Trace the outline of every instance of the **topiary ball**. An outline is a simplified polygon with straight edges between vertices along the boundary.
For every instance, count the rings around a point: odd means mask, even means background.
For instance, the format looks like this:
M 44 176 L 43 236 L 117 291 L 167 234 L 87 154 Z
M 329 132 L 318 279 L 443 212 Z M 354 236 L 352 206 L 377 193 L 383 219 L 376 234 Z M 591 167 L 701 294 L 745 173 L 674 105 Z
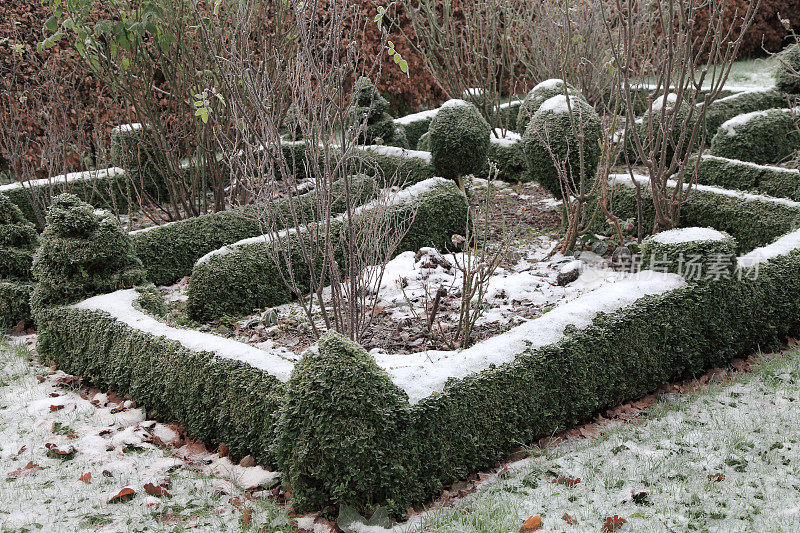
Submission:
M 291 488 L 293 509 L 298 512 L 312 511 L 331 505 L 348 505 L 361 510 L 368 504 L 381 505 L 400 504 L 393 497 L 407 492 L 412 476 L 405 467 L 407 450 L 400 446 L 407 423 L 406 417 L 408 401 L 406 394 L 394 384 L 363 347 L 334 332 L 329 332 L 319 342 L 319 349 L 315 352 L 308 352 L 296 365 L 287 386 L 276 429 L 275 449 L 278 465 Z
M 699 282 L 723 279 L 731 279 L 737 266 L 736 255 L 736 242 L 729 234 L 710 228 L 691 227 L 665 231 L 646 238 L 642 244 L 642 269 L 679 274 L 691 282 Z
M 535 86 L 532 90 L 528 92 L 521 105 L 517 115 L 516 126 L 518 133 L 523 134 L 530 124 L 533 116 L 543 103 L 553 97 L 565 94 L 564 81 L 560 79 L 550 79 L 542 82 Z M 571 85 L 567 84 L 566 90 L 568 94 L 576 94 L 574 89 Z
M 527 162 L 529 174 L 557 199 L 562 199 L 561 177 L 550 152 L 555 156 L 560 165 L 564 165 L 569 179 L 579 182 L 580 177 L 579 140 L 573 131 L 572 120 L 577 125 L 581 124 L 585 138 L 584 147 L 584 176 L 585 190 L 589 189 L 593 184 L 601 154 L 599 143 L 602 133 L 600 117 L 594 109 L 581 97 L 574 95 L 569 96 L 572 119 L 565 95 L 558 95 L 544 102 L 534 116 L 531 125 L 523 136 L 523 148 Z
M 778 57 L 778 61 L 779 65 L 775 73 L 776 87 L 779 91 L 790 94 L 800 94 L 800 45 L 796 44 L 784 50 Z
M 463 176 L 479 172 L 485 165 L 490 143 L 491 127 L 474 105 L 463 100 L 449 100 L 440 109 L 432 121 L 429 130 L 430 148 L 434 170 L 442 177 L 459 181 Z
M 32 270 L 36 283 L 32 299 L 32 307 L 35 314 L 49 306 L 69 304 L 96 295 L 130 287 L 142 283 L 144 276 L 142 265 L 134 253 L 131 238 L 107 211 L 97 211 L 72 194 L 60 194 L 53 202 L 47 216 L 47 225 L 41 236 L 41 245 L 34 256 Z

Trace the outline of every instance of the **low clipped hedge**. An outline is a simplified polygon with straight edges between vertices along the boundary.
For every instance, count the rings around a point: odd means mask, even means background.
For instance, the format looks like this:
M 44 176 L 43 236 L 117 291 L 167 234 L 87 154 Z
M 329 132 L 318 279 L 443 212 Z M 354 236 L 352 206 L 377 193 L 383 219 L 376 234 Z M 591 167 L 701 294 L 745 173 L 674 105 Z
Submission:
M 698 281 L 714 277 L 729 277 L 733 275 L 736 263 L 735 240 L 728 235 L 709 228 L 687 228 L 667 231 L 644 239 L 641 246 L 642 258 L 641 262 L 642 268 L 678 274 L 691 281 Z M 695 238 L 699 233 L 703 238 Z
M 502 143 L 493 138 L 488 151 L 488 160 L 497 165 L 497 173 L 496 178 L 506 182 L 527 182 L 533 179 L 531 173 L 528 172 L 527 162 L 524 151 L 524 145 L 522 141 Z M 488 176 L 488 170 L 479 173 L 479 177 Z
M 682 205 L 680 223 L 682 227 L 711 227 L 729 234 L 737 241 L 737 253 L 745 253 L 755 248 L 769 244 L 779 237 L 800 227 L 800 205 L 796 205 L 792 202 L 764 201 L 720 194 L 715 192 L 695 189 L 690 198 Z M 615 215 L 623 219 L 637 217 L 637 202 L 635 189 L 624 184 L 615 183 L 611 189 L 612 201 Z M 642 187 L 642 227 L 644 236 L 652 231 L 655 217 L 651 194 L 648 188 Z
M 800 199 L 800 171 L 771 166 L 767 166 L 712 156 L 701 156 L 698 166 L 697 182 L 701 184 L 717 186 L 727 189 L 736 189 L 744 191 L 750 191 L 776 197 L 789 198 L 795 200 Z M 696 160 L 690 163 L 696 164 Z
M 227 211 L 208 214 L 132 233 L 134 251 L 144 265 L 149 280 L 158 285 L 167 285 L 191 274 L 195 262 L 202 256 L 227 244 L 262 234 L 263 232 L 258 220 L 259 213 L 264 210 L 264 206 L 249 205 Z M 361 202 L 369 200 L 376 193 L 375 182 L 371 177 L 354 178 L 351 190 L 358 195 Z M 317 193 L 312 192 L 294 201 L 293 205 L 301 219 L 308 219 L 314 211 L 317 201 Z M 334 185 L 333 192 L 336 198 L 332 205 L 333 214 L 338 214 L 344 210 L 344 201 L 340 185 Z M 270 208 L 288 214 L 291 207 L 289 200 L 279 200 L 270 204 Z
M 711 141 L 709 154 L 717 156 L 760 164 L 776 164 L 788 158 L 796 150 L 800 149 L 800 133 L 794 112 L 789 109 L 772 109 L 737 116 L 723 123 Z
M 98 387 L 129 395 L 146 408 L 149 417 L 175 421 L 183 425 L 189 434 L 207 442 L 225 442 L 233 461 L 250 454 L 261 464 L 275 464 L 275 457 L 271 449 L 274 438 L 274 416 L 282 400 L 285 385 L 269 374 L 242 362 L 224 358 L 208 352 L 198 353 L 187 349 L 177 342 L 132 328 L 103 312 L 69 307 L 60 307 L 46 310 L 46 328 L 40 332 L 37 349 L 44 360 L 53 360 L 61 370 L 84 378 Z
M 67 175 L 71 178 L 75 176 L 80 178 L 67 180 L 64 176 L 58 176 L 50 180 L 37 180 L 33 182 L 0 186 L 0 194 L 20 208 L 26 219 L 36 224 L 43 220 L 51 199 L 62 193 L 67 192 L 96 207 L 109 209 L 116 212 L 126 212 L 132 203 L 132 193 L 125 173 L 119 169 L 106 169 L 99 171 L 92 171 Z
M 242 315 L 258 308 L 270 307 L 291 301 L 295 296 L 284 284 L 277 268 L 284 268 L 275 264 L 266 251 L 264 241 L 239 247 L 223 255 L 213 255 L 203 262 L 196 264 L 189 281 L 187 310 L 190 317 L 199 321 L 205 321 L 225 315 Z M 428 190 L 418 196 L 413 202 L 397 205 L 392 208 L 397 220 L 402 220 L 409 211 L 416 208 L 416 216 L 396 251 L 417 250 L 426 246 L 442 249 L 449 245 L 453 234 L 464 234 L 467 217 L 467 201 L 464 195 L 453 182 L 439 179 Z M 299 283 L 303 285 L 308 282 L 309 273 L 299 269 L 295 274 Z M 302 265 L 299 243 L 293 250 L 292 264 Z M 333 236 L 339 231 L 336 226 L 345 222 L 334 221 Z
M 712 139 L 720 126 L 727 121 L 739 115 L 760 111 L 788 107 L 789 101 L 784 93 L 775 89 L 747 91 L 716 100 L 705 107 L 705 125 L 708 139 Z

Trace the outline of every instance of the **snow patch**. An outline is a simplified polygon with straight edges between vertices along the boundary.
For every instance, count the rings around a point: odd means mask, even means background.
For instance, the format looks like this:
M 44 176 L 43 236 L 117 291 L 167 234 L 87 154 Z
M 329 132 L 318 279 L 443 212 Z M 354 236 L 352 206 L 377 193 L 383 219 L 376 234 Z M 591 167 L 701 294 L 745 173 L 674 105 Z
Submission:
M 560 114 L 569 113 L 570 107 L 573 109 L 580 104 L 580 97 L 571 94 L 568 101 L 566 95 L 560 94 L 547 100 L 542 104 L 537 112 L 550 112 L 556 114 Z
M 800 249 L 800 229 L 784 236 L 769 245 L 755 249 L 745 255 L 738 258 L 738 265 L 743 268 L 751 267 L 770 260 L 774 258 L 788 255 L 794 251 Z
M 36 187 L 55 186 L 62 184 L 67 184 L 80 181 L 86 181 L 114 177 L 124 174 L 124 170 L 117 167 L 112 167 L 106 169 L 68 173 L 50 178 L 47 178 L 22 182 L 16 182 L 0 186 L 0 193 L 16 190 Z
M 493 130 L 490 140 L 493 144 L 504 147 L 511 147 L 522 140 L 521 134 L 508 130 L 497 128 Z
M 471 107 L 474 105 L 462 99 L 450 99 L 443 104 L 440 109 L 443 109 L 455 107 L 462 107 L 464 106 Z
M 369 145 L 360 148 L 366 151 L 385 156 L 420 159 L 427 163 L 431 163 L 431 153 L 426 151 L 412 150 L 398 147 L 382 145 Z
M 712 228 L 690 227 L 670 230 L 659 233 L 652 237 L 652 241 L 663 244 L 677 244 L 691 242 L 722 241 L 728 238 L 725 234 Z

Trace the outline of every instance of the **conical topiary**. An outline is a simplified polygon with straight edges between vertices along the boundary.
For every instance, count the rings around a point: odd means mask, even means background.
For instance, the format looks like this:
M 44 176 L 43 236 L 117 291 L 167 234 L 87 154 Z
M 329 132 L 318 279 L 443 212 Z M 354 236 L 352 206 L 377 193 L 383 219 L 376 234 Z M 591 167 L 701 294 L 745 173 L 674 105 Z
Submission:
M 392 117 L 388 114 L 389 102 L 381 96 L 379 92 L 368 77 L 360 77 L 354 87 L 355 101 L 348 111 L 349 118 L 352 124 L 357 125 L 365 124 L 358 136 L 358 143 L 367 145 L 380 144 L 399 146 L 403 144 L 405 136 L 401 129 L 397 128 Z
M 5 328 L 23 322 L 31 323 L 29 301 L 32 288 L 32 280 L 31 269 L 33 254 L 38 243 L 38 238 L 35 228 L 25 217 L 21 210 L 5 196 L 0 195 L 0 327 Z
M 528 92 L 521 105 L 517 117 L 516 127 L 519 133 L 523 135 L 531 122 L 534 115 L 545 101 L 555 96 L 567 94 L 577 94 L 572 86 L 568 84 L 565 89 L 563 80 L 555 78 L 541 82 Z
M 41 245 L 33 258 L 33 272 L 36 282 L 31 302 L 32 308 L 35 315 L 47 307 L 73 303 L 92 296 L 134 286 L 143 282 L 144 272 L 141 263 L 134 253 L 131 238 L 107 211 L 98 211 L 72 194 L 61 194 L 53 202 L 46 217 L 47 225 L 41 237 Z

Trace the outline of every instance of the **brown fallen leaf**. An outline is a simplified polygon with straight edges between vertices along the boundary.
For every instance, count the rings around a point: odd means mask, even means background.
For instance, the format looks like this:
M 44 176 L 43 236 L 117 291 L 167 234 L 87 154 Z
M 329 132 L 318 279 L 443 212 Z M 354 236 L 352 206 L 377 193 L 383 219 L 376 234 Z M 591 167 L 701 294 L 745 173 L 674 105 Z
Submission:
M 147 494 L 153 496 L 167 496 L 167 497 L 171 496 L 167 490 L 160 486 L 156 485 L 152 483 L 148 483 L 144 485 L 144 489 Z
M 708 476 L 708 480 L 712 482 L 719 482 L 724 481 L 725 477 L 722 473 L 716 472 L 718 473 L 710 474 Z
M 564 485 L 568 487 L 573 487 L 582 482 L 580 478 L 558 477 L 552 480 L 552 484 L 559 484 Z
M 55 412 L 60 410 L 64 408 L 64 405 L 50 405 L 50 412 Z
M 605 533 L 610 533 L 622 527 L 627 521 L 627 520 L 617 515 L 612 516 L 614 517 L 607 517 L 603 525 L 602 530 Z
M 572 517 L 572 516 L 565 512 L 562 518 L 566 522 L 571 525 L 577 525 L 578 521 Z
M 542 520 L 540 515 L 534 515 L 525 520 L 520 528 L 520 533 L 528 533 L 536 531 L 542 529 Z
M 223 457 L 227 456 L 229 452 L 228 446 L 224 443 L 220 443 L 218 450 L 219 456 Z
M 79 481 L 81 481 L 87 484 L 91 483 L 92 475 L 90 472 L 85 472 L 87 473 L 83 473 L 79 478 Z
M 25 466 L 17 469 L 9 473 L 7 477 L 14 478 L 26 477 L 33 474 L 38 471 L 44 469 L 36 463 L 29 461 Z
M 135 490 L 129 487 L 125 487 L 119 491 L 116 495 L 110 498 L 107 503 L 112 504 L 130 501 L 136 494 Z
M 16 455 L 18 456 L 25 452 L 27 450 L 27 446 L 25 445 L 23 445 L 18 451 Z
M 252 518 L 253 511 L 252 508 L 246 508 L 242 510 L 242 519 L 243 525 L 248 526 Z

